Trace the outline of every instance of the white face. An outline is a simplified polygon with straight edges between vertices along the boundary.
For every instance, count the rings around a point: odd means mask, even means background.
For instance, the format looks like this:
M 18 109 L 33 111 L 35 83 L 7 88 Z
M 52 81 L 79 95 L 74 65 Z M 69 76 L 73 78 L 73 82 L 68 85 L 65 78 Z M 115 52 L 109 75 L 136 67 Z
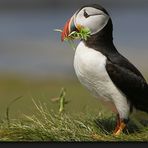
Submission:
M 91 35 L 95 34 L 104 28 L 108 22 L 109 18 L 109 16 L 107 14 L 100 10 L 92 7 L 85 7 L 76 14 L 74 16 L 74 22 L 76 26 L 80 25 L 81 26 L 89 28 L 91 32 Z

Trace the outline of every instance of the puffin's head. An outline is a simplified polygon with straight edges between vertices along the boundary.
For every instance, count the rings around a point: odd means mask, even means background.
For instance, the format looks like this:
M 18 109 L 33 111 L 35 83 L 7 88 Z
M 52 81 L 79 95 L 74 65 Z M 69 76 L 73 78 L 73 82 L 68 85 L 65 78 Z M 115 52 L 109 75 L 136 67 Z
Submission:
M 64 39 L 68 37 L 70 33 L 74 31 L 78 32 L 80 31 L 83 26 L 83 28 L 87 28 L 89 29 L 91 33 L 90 35 L 94 35 L 101 31 L 107 24 L 110 19 L 110 17 L 107 11 L 101 6 L 97 4 L 92 4 L 94 5 L 87 5 L 82 7 L 69 19 L 65 25 L 61 35 L 61 40 L 64 41 Z

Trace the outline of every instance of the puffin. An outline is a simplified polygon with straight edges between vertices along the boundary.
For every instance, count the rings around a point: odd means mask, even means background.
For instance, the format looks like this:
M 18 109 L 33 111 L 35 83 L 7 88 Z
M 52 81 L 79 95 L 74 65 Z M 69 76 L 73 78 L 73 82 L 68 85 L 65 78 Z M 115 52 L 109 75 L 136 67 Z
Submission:
M 133 112 L 133 110 L 138 110 L 143 112 L 148 113 L 148 85 L 145 79 L 138 69 L 126 58 L 118 52 L 113 42 L 113 26 L 111 18 L 109 14 L 106 9 L 98 4 L 92 4 L 83 6 L 75 12 L 73 16 L 67 21 L 62 31 L 61 36 L 61 40 L 64 41 L 73 31 L 80 32 L 81 28 L 88 28 L 91 32 L 87 40 L 81 39 L 75 51 L 74 60 L 74 66 L 75 72 L 79 81 L 83 85 L 89 90 L 92 95 L 98 99 L 112 111 L 116 114 L 116 126 L 113 132 L 114 135 L 120 135 L 126 127 L 131 115 Z

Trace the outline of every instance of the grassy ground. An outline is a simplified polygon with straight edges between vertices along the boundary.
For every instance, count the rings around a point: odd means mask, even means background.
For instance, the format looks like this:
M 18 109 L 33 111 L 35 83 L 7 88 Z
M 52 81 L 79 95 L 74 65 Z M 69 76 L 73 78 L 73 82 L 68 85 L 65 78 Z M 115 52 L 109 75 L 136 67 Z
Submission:
M 49 111 L 46 105 L 40 104 L 40 102 L 38 106 L 35 102 L 35 104 L 37 111 L 36 115 L 28 116 L 24 115 L 24 118 L 20 120 L 21 119 L 14 119 L 10 121 L 12 122 L 3 121 L 1 122 L 0 133 L 0 140 L 3 141 L 147 141 L 148 139 L 148 127 L 144 127 L 140 129 L 137 128 L 134 123 L 130 122 L 129 128 L 125 130 L 124 133 L 117 137 L 116 137 L 112 135 L 112 131 L 114 127 L 115 119 L 113 115 L 108 116 L 105 114 L 95 115 L 85 114 L 73 115 L 66 113 L 57 113 L 54 111 Z
M 28 83 L 16 80 L 10 80 L 6 82 L 3 78 L 0 85 L 1 91 L 1 109 L 0 132 L 0 141 L 148 141 L 148 126 L 145 126 L 144 123 L 136 123 L 133 119 L 129 122 L 128 126 L 120 136 L 116 137 L 111 134 L 113 130 L 115 125 L 115 115 L 100 105 L 98 101 L 92 98 L 86 90 L 76 81 L 49 81 L 37 83 L 35 82 Z M 63 86 L 66 87 L 66 91 L 59 92 Z M 61 110 L 62 106 L 64 108 Z

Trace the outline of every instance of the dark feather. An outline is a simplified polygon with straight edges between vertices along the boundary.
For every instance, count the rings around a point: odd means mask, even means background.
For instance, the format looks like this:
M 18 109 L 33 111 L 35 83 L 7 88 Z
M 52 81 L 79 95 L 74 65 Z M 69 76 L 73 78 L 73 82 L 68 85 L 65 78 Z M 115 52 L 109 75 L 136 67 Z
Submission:
M 109 15 L 107 11 L 106 12 L 105 7 L 104 9 L 101 5 L 97 4 L 90 4 L 92 5 L 88 4 L 90 5 L 85 5 L 80 8 L 77 12 L 78 14 L 80 10 L 81 11 L 83 8 L 88 7 L 92 7 L 98 9 L 102 11 L 108 15 Z
M 148 112 L 148 86 L 145 79 L 144 79 L 142 75 L 137 69 L 134 65 L 133 65 L 125 58 L 118 53 L 116 51 L 116 54 L 112 54 L 108 55 L 107 59 L 106 68 L 108 73 L 110 77 L 113 82 L 121 92 L 123 92 L 130 101 L 135 107 L 136 108 L 143 111 Z

